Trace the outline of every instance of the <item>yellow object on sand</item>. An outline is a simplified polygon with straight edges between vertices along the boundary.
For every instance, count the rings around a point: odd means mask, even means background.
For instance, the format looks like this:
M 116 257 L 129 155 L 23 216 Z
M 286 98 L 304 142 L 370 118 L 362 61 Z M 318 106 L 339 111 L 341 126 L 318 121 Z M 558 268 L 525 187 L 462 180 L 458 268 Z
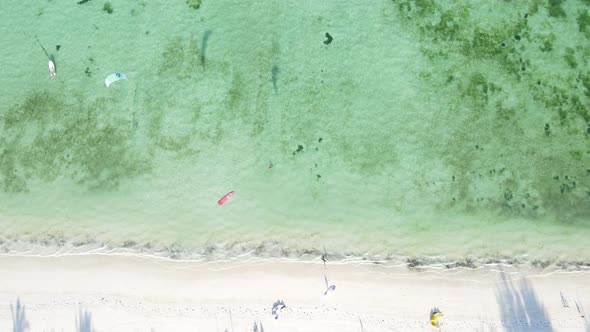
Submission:
M 439 320 L 438 322 L 439 317 L 445 316 L 440 312 L 433 312 L 430 317 L 430 323 L 434 329 L 435 328 L 437 331 L 439 328 Z

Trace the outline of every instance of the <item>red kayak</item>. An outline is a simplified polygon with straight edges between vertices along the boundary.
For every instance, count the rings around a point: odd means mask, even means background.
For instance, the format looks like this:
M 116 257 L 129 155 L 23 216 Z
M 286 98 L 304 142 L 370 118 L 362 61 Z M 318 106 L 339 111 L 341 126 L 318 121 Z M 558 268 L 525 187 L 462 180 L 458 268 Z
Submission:
M 225 195 L 220 199 L 218 201 L 218 205 L 221 206 L 225 204 L 234 194 L 234 191 L 231 191 Z

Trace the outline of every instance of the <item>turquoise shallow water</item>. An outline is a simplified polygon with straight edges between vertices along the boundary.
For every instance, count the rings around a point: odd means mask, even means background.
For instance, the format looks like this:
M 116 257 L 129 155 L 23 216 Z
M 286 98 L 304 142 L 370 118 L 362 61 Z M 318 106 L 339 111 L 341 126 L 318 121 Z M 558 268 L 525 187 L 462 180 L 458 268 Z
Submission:
M 105 1 L 91 0 L 85 3 L 44 1 L 32 5 L 10 0 L 1 13 L 0 56 L 4 61 L 0 102 L 0 239 L 4 252 L 23 253 L 83 252 L 93 250 L 150 253 L 181 258 L 237 256 L 243 254 L 298 257 L 319 254 L 324 246 L 336 257 L 352 256 L 419 263 L 459 261 L 468 266 L 489 262 L 520 262 L 543 266 L 588 266 L 590 255 L 586 250 L 590 233 L 590 42 L 589 1 L 541 1 L 489 3 L 484 1 L 334 1 L 327 3 L 276 1 L 203 1 L 197 10 L 184 2 L 111 1 L 112 14 L 105 11 Z M 49 78 L 46 55 L 34 39 L 35 34 L 56 62 L 57 78 Z M 103 79 L 112 72 L 123 72 L 130 78 L 105 88 Z M 232 189 L 237 194 L 221 208 L 215 202 Z M 327 46 L 326 31 L 334 38 Z

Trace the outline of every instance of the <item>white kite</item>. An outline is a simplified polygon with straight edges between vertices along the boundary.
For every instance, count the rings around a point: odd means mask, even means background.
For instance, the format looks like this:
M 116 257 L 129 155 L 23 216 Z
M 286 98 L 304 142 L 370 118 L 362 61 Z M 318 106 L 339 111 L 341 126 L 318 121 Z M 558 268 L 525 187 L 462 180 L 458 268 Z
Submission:
M 128 79 L 126 75 L 122 73 L 113 73 L 106 77 L 105 81 L 105 85 L 107 88 L 113 83 L 120 80 L 126 80 Z

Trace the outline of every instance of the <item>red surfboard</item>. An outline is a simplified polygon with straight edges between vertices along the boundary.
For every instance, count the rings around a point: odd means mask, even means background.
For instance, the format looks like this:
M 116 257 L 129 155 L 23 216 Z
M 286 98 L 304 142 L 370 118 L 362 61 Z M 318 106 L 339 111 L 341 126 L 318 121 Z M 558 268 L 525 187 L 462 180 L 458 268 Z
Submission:
M 218 205 L 221 206 L 225 204 L 234 194 L 234 191 L 231 191 L 225 195 L 220 199 L 218 201 Z

